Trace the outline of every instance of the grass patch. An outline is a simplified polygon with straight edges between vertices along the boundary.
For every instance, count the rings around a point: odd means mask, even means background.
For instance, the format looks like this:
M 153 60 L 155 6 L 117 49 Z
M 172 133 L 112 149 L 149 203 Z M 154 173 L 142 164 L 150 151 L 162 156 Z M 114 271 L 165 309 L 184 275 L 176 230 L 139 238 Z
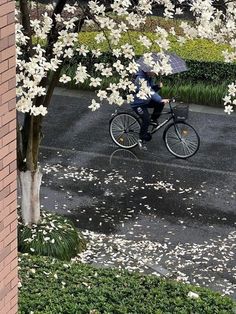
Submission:
M 146 276 L 136 273 L 132 273 L 111 269 L 99 269 L 85 265 L 79 264 L 66 264 L 58 260 L 42 257 L 20 255 L 20 270 L 19 272 L 21 283 L 19 298 L 19 314 L 25 314 L 31 311 L 35 314 L 43 313 L 52 314 L 56 313 L 77 314 L 112 314 L 161 314 L 166 313 L 187 314 L 191 313 L 220 314 L 233 314 L 235 304 L 229 297 L 223 297 L 219 294 L 203 288 L 199 288 L 168 280 L 164 280 L 154 276 Z M 188 296 L 189 291 L 199 294 L 199 298 L 193 299 Z
M 63 260 L 69 260 L 75 256 L 86 248 L 86 241 L 78 231 L 73 225 L 72 223 L 63 217 L 56 214 L 48 213 L 43 211 L 41 221 L 38 225 L 34 225 L 30 228 L 22 224 L 21 220 L 19 221 L 18 228 L 18 248 L 19 252 L 32 254 L 39 255 L 49 256 L 57 258 Z

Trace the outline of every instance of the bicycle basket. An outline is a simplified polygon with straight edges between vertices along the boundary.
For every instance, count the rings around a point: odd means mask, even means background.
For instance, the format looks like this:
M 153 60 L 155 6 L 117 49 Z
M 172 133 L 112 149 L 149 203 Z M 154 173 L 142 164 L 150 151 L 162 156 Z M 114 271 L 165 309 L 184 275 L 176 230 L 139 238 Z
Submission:
M 189 110 L 189 106 L 187 105 L 178 105 L 174 107 L 173 110 L 174 115 L 177 120 L 186 120 L 188 117 Z

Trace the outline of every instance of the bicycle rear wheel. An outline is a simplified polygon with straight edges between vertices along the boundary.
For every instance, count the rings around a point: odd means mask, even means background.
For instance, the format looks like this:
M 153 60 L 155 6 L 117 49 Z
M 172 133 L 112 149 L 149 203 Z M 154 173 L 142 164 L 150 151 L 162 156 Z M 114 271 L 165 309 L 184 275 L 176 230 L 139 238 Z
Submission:
M 174 123 L 170 123 L 172 124 L 168 125 L 164 132 L 163 136 L 165 143 L 166 146 L 170 153 L 179 158 L 185 159 L 190 157 L 194 155 L 198 151 L 200 144 L 200 140 L 199 136 L 196 131 L 192 126 L 187 123 L 183 121 L 177 121 Z
M 109 133 L 114 143 L 120 147 L 128 149 L 133 148 L 138 144 L 139 135 L 140 129 L 140 123 L 138 119 L 133 115 L 129 113 L 122 112 L 115 115 L 110 121 Z

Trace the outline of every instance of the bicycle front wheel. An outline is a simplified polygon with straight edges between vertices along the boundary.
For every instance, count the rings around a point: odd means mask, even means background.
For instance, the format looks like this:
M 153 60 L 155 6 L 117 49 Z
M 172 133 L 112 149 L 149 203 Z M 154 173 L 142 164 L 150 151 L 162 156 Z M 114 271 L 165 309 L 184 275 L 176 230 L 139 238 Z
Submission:
M 138 119 L 133 115 L 128 113 L 122 112 L 124 113 L 119 113 L 113 117 L 110 121 L 110 127 L 109 129 L 110 135 L 115 144 L 122 148 L 131 149 L 129 148 L 134 148 L 138 143 L 140 128 L 140 123 Z
M 199 136 L 196 131 L 192 126 L 187 123 L 183 121 L 177 121 L 174 123 L 172 123 L 165 129 L 163 137 L 165 142 L 165 144 L 170 153 L 179 158 L 183 159 L 188 158 L 194 155 L 198 151 L 200 144 L 200 140 Z

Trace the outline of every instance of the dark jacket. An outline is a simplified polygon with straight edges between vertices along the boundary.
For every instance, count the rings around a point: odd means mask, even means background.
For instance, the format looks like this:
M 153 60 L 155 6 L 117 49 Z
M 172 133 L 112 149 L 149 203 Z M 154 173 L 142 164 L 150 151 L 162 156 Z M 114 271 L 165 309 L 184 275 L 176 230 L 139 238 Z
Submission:
M 162 101 L 162 97 L 156 92 L 161 88 L 158 88 L 158 86 L 154 84 L 153 79 L 147 75 L 144 71 L 140 70 L 137 74 L 135 78 L 135 82 L 134 83 L 136 86 L 137 87 L 136 94 L 134 97 L 134 102 L 130 104 L 132 108 L 133 107 L 143 106 L 147 105 L 152 99 L 155 102 L 159 103 Z M 140 86 L 140 79 L 145 79 L 145 80 L 150 88 L 152 93 L 150 97 L 146 99 L 141 99 L 137 97 L 137 93 L 139 92 Z

